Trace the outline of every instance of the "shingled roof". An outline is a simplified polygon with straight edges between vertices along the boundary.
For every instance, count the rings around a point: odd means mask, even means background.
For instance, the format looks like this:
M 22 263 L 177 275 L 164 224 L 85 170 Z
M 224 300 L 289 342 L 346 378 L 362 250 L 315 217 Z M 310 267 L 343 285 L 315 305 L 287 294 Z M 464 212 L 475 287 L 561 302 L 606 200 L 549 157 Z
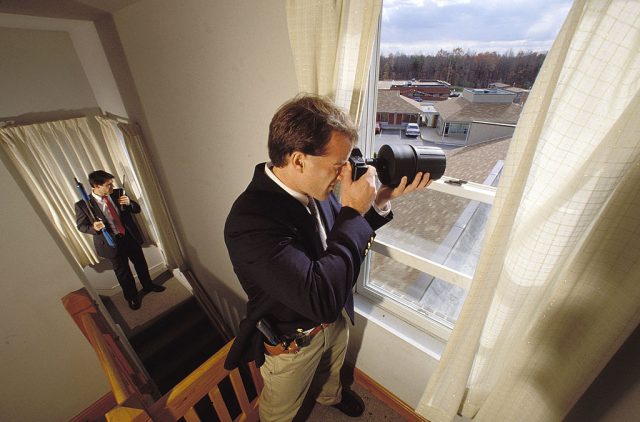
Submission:
M 460 122 L 483 121 L 498 123 L 512 124 L 516 124 L 522 109 L 522 106 L 512 103 L 473 103 L 462 97 L 452 98 L 445 101 L 437 102 L 433 104 L 444 120 L 450 122 Z
M 414 114 L 418 114 L 422 111 L 417 107 L 404 100 L 399 94 L 399 91 L 393 90 L 379 90 L 378 93 L 377 108 L 377 112 L 397 113 Z

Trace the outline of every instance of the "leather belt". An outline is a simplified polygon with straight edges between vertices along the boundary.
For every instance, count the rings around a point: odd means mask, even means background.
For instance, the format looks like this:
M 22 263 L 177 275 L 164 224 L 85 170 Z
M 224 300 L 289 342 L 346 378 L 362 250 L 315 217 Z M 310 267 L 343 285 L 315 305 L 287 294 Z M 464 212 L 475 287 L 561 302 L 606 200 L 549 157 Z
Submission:
M 285 341 L 276 345 L 272 345 L 265 342 L 264 344 L 267 355 L 276 356 L 282 354 L 293 354 L 298 353 L 301 348 L 309 345 L 314 336 L 331 324 L 326 323 L 322 323 L 306 333 L 292 339 Z

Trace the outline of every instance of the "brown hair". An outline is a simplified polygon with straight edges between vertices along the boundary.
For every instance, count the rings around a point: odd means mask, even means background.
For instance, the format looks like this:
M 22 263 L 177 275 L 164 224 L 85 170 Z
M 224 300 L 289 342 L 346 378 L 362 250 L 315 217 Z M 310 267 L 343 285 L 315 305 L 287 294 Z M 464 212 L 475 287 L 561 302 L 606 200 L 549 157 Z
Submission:
M 88 175 L 89 182 L 92 187 L 95 187 L 103 184 L 112 179 L 114 179 L 113 175 L 103 170 L 96 170 Z
M 310 94 L 300 94 L 282 105 L 274 115 L 270 124 L 268 143 L 269 157 L 274 166 L 279 167 L 286 165 L 288 155 L 296 151 L 317 156 L 323 155 L 333 132 L 336 131 L 341 133 L 351 140 L 352 145 L 356 144 L 358 137 L 357 128 L 348 114 L 339 108 L 328 98 Z

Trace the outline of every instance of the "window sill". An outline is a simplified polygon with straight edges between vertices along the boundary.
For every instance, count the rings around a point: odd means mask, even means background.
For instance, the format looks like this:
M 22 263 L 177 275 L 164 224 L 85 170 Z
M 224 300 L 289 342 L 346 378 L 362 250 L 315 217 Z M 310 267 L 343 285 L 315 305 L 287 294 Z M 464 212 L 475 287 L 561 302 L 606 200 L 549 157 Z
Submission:
M 384 329 L 392 335 L 403 340 L 439 362 L 445 346 L 444 341 L 429 334 L 403 320 L 377 305 L 374 302 L 360 294 L 355 293 L 354 296 L 354 304 L 356 313 L 369 321 L 374 323 Z

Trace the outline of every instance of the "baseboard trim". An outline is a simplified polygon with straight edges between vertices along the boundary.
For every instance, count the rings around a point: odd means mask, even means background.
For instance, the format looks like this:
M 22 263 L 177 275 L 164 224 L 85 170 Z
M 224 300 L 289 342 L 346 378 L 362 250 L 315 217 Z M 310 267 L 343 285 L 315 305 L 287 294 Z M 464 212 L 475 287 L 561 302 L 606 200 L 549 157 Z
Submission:
M 408 405 L 384 387 L 378 383 L 366 374 L 357 368 L 354 368 L 353 373 L 354 381 L 367 390 L 374 396 L 406 420 L 412 422 L 428 422 L 426 419 L 419 415 Z
M 77 415 L 69 420 L 69 422 L 83 422 L 104 420 L 104 415 L 109 411 L 114 408 L 117 404 L 111 391 L 107 393 L 92 404 Z

